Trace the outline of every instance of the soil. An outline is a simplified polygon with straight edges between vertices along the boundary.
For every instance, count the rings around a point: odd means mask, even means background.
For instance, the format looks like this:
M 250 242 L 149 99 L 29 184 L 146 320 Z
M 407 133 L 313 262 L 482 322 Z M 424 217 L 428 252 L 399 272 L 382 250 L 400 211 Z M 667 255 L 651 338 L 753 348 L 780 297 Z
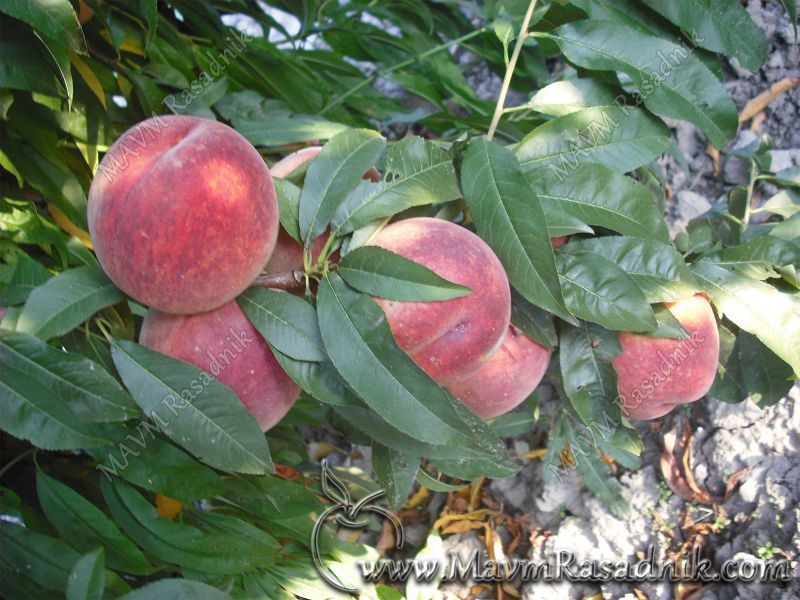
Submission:
M 674 555 L 694 532 L 702 531 L 701 556 L 710 560 L 715 571 L 728 559 L 788 558 L 796 562 L 791 583 L 730 583 L 680 588 L 670 583 L 621 583 L 594 585 L 565 582 L 523 584 L 518 590 L 524 600 L 594 598 L 668 600 L 728 600 L 739 599 L 788 600 L 800 598 L 800 530 L 800 385 L 796 385 L 786 399 L 764 410 L 749 401 L 733 406 L 709 397 L 652 423 L 642 422 L 636 424 L 645 442 L 642 467 L 634 472 L 614 466 L 629 511 L 624 520 L 617 517 L 586 489 L 577 476 L 545 485 L 540 460 L 530 460 L 516 477 L 488 482 L 484 490 L 509 514 L 528 525 L 530 536 L 513 558 L 549 560 L 561 549 L 571 550 L 580 559 L 637 561 L 652 545 L 659 560 Z M 717 174 L 707 142 L 694 126 L 677 121 L 669 123 L 688 165 L 688 171 L 671 155 L 660 160 L 669 190 L 667 217 L 673 235 L 683 230 L 690 219 L 702 213 L 733 186 L 747 182 L 748 165 L 722 152 Z M 764 29 L 769 41 L 769 57 L 758 73 L 747 72 L 733 60 L 723 60 L 724 81 L 738 110 L 754 97 L 786 77 L 800 77 L 800 52 L 790 23 L 778 1 L 749 0 L 746 7 L 756 23 Z M 766 133 L 773 139 L 772 164 L 774 171 L 800 163 L 800 86 L 780 96 L 767 107 L 764 121 L 752 132 L 747 122 L 731 147 L 745 144 Z M 666 431 L 682 432 L 685 424 L 691 432 L 691 471 L 699 489 L 720 497 L 726 495 L 726 485 L 735 474 L 738 481 L 719 504 L 686 501 L 671 490 L 659 466 Z M 444 537 L 444 551 L 466 552 L 483 548 L 482 530 Z M 476 595 L 469 585 L 447 584 L 433 598 L 458 599 L 499 597 L 489 589 Z M 494 97 L 500 81 L 477 68 L 470 78 L 482 97 Z M 420 525 L 409 526 L 409 557 L 425 543 L 427 527 Z M 531 449 L 522 438 L 514 442 L 518 455 Z M 367 468 L 368 461 L 344 459 L 345 465 Z M 431 503 L 441 506 L 446 495 L 440 492 Z M 552 401 L 541 408 L 545 414 L 552 409 Z M 543 396 L 552 397 L 545 383 Z

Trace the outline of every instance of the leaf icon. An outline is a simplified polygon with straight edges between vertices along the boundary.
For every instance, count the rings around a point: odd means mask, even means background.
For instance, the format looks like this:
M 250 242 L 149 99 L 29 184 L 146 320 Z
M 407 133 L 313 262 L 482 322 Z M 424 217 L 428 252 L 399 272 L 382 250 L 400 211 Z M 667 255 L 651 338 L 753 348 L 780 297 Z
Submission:
M 352 501 L 349 492 L 345 486 L 336 476 L 326 460 L 322 461 L 321 485 L 323 494 L 331 500 L 337 502 L 347 509 L 352 505 Z

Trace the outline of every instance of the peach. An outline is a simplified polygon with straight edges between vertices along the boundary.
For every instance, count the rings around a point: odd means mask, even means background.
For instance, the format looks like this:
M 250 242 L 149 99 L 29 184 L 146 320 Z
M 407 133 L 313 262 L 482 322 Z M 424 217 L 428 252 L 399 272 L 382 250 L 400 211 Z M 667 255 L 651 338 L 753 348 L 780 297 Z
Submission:
M 703 397 L 711 387 L 716 375 L 720 349 L 718 327 L 712 307 L 704 296 L 698 295 L 666 305 L 690 337 L 686 339 L 654 338 L 638 334 L 623 332 L 618 335 L 623 351 L 611 361 L 618 377 L 618 385 L 622 414 L 634 419 L 654 419 L 669 413 L 676 405 L 695 401 Z
M 464 297 L 438 302 L 400 302 L 376 298 L 386 315 L 388 323 L 399 346 L 408 353 L 417 364 L 439 383 L 445 385 L 455 383 L 477 370 L 498 348 L 508 328 L 510 320 L 510 287 L 502 265 L 494 253 L 478 236 L 466 229 L 450 222 L 431 218 L 411 218 L 390 225 L 378 233 L 369 243 L 399 254 L 425 266 L 444 278 L 472 289 L 472 293 Z
M 282 369 L 268 345 L 253 326 L 234 300 L 212 311 L 194 315 L 172 315 L 152 309 L 146 314 L 140 334 L 140 343 L 149 348 L 192 364 L 217 378 L 236 393 L 264 431 L 269 430 L 283 418 L 299 395 L 299 388 Z
M 117 286 L 136 300 L 164 312 L 182 314 L 204 312 L 219 307 L 239 294 L 255 279 L 271 255 L 278 235 L 279 219 L 276 195 L 269 170 L 259 154 L 243 137 L 226 125 L 210 120 L 181 116 L 162 116 L 143 121 L 122 135 L 103 158 L 89 191 L 88 208 L 89 229 L 96 254 L 103 268 Z
M 568 242 L 570 236 L 558 236 L 550 238 L 552 248 L 557 248 L 562 246 Z
M 546 372 L 551 358 L 551 351 L 530 339 L 512 325 L 508 330 L 499 349 L 477 371 L 447 388 L 474 413 L 483 419 L 490 419 L 509 412 L 527 398 L 538 385 Z
M 281 227 L 273 254 L 264 270 L 267 274 L 276 274 L 304 268 L 303 259 L 303 246 L 289 235 L 285 230 Z M 290 176 L 312 159 L 317 156 L 323 148 L 319 146 L 309 146 L 288 155 L 273 165 L 270 170 L 273 177 L 286 178 Z M 312 256 L 315 261 L 323 248 L 330 232 L 326 231 L 315 240 L 312 246 Z M 380 173 L 373 167 L 364 175 L 364 179 L 376 182 L 380 180 Z

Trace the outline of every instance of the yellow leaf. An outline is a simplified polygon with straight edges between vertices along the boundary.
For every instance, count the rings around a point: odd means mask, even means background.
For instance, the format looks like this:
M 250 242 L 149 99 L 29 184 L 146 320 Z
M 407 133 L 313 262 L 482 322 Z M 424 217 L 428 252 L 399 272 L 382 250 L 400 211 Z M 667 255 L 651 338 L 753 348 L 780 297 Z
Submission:
M 106 101 L 105 92 L 99 80 L 89 65 L 84 62 L 78 55 L 71 51 L 69 51 L 69 55 L 70 61 L 75 67 L 90 89 L 100 101 L 104 108 L 106 108 Z
M 47 203 L 48 209 L 54 221 L 66 232 L 78 238 L 85 246 L 93 251 L 93 247 L 89 233 L 75 225 L 69 218 L 54 205 L 50 203 Z

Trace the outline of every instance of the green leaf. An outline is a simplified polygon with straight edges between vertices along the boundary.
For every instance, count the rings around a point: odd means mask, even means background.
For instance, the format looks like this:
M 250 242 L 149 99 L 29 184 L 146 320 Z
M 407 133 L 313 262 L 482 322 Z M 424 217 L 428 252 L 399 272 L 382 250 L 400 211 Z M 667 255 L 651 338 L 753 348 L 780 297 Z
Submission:
M 87 54 L 86 43 L 82 30 L 75 11 L 68 0 L 9 0 L 0 4 L 0 11 L 28 24 L 37 31 L 52 39 L 61 41 L 74 51 L 80 54 Z
M 538 197 L 526 180 L 514 155 L 507 149 L 484 138 L 479 138 L 471 142 L 464 156 L 461 173 L 464 196 L 480 236 L 494 251 L 502 263 L 512 285 L 528 301 L 571 322 L 573 316 L 565 309 L 544 214 Z
M 628 177 L 611 171 L 599 165 L 583 165 L 564 179 L 530 176 L 530 180 L 544 207 L 552 204 L 557 205 L 558 209 L 589 225 L 604 227 L 625 235 L 668 242 L 669 234 L 666 224 L 647 189 L 643 185 Z
M 377 161 L 385 147 L 386 141 L 378 132 L 360 129 L 342 132 L 331 139 L 309 165 L 301 195 L 299 214 L 300 232 L 306 248 L 310 248 L 313 242 L 327 227 L 336 210 L 346 197 L 358 184 L 363 176 Z
M 37 495 L 42 508 L 49 521 L 67 542 L 81 552 L 86 552 L 99 546 L 105 550 L 109 567 L 129 573 L 144 575 L 151 573 L 153 569 L 145 557 L 129 538 L 123 535 L 112 521 L 94 505 L 69 487 L 46 475 L 41 471 L 37 471 Z
M 231 600 L 231 596 L 215 588 L 200 582 L 184 579 L 164 579 L 150 583 L 123 596 L 118 600 L 151 600 L 165 598 L 172 600 Z
M 527 104 L 531 109 L 544 114 L 555 116 L 561 116 L 587 108 L 612 105 L 619 94 L 612 88 L 591 78 L 579 78 L 552 83 L 539 90 Z
M 118 476 L 145 489 L 187 502 L 220 494 L 224 487 L 223 481 L 215 472 L 156 434 L 159 428 L 146 419 L 129 426 L 115 425 L 104 425 L 100 430 L 106 438 L 113 442 L 112 449 L 88 448 L 87 452 L 97 461 L 96 470 L 109 480 L 114 476 Z
M 299 212 L 301 189 L 290 181 L 278 178 L 273 178 L 279 207 L 280 222 L 285 231 L 295 240 L 300 241 Z
M 693 270 L 705 292 L 709 295 L 716 308 L 742 329 L 754 335 L 792 368 L 796 376 L 800 374 L 800 303 L 796 297 L 781 292 L 767 284 L 744 277 L 705 260 L 701 260 L 693 265 Z
M 104 562 L 104 552 L 102 547 L 84 555 L 76 564 L 69 575 L 66 591 L 66 600 L 95 600 L 102 597 L 105 583 Z
M 746 10 L 740 3 L 727 0 L 677 0 L 670 2 L 661 2 L 657 0 L 642 0 L 646 5 L 686 32 L 690 32 L 692 42 L 703 48 L 737 58 L 741 66 L 753 72 L 757 71 L 766 59 L 768 47 L 764 33 L 753 21 Z
M 136 402 L 149 418 L 156 422 L 161 430 L 177 444 L 211 466 L 229 472 L 260 474 L 272 472 L 274 468 L 270 457 L 265 438 L 254 417 L 248 413 L 239 399 L 231 390 L 206 373 L 191 365 L 151 350 L 132 342 L 116 340 L 112 344 L 112 356 L 120 376 Z
M 576 462 L 575 468 L 582 478 L 589 490 L 619 518 L 624 518 L 628 509 L 621 494 L 621 484 L 614 478 L 609 466 L 600 460 L 599 452 L 592 446 L 587 447 L 591 440 L 584 430 L 577 434 L 569 425 L 568 436 L 571 449 L 582 448 L 582 453 L 572 452 Z
M 753 238 L 753 239 L 742 245 L 725 248 L 706 256 L 705 259 L 718 266 L 728 269 L 732 269 L 744 276 L 761 280 L 771 277 L 776 277 L 780 275 L 775 271 L 775 267 L 788 267 L 800 265 L 800 244 L 769 235 Z
M 421 485 L 429 490 L 436 492 L 449 492 L 458 490 L 464 487 L 465 483 L 457 484 L 448 484 L 432 477 L 423 469 L 419 469 L 416 475 L 416 479 Z
M 0 365 L 16 369 L 43 384 L 64 401 L 77 417 L 89 422 L 124 421 L 139 414 L 138 408 L 131 398 L 115 379 L 100 365 L 79 354 L 60 351 L 32 336 L 18 333 L 5 332 L 0 335 Z
M 318 306 L 319 322 L 323 340 L 333 364 L 351 388 L 373 409 L 396 428 L 410 436 L 431 444 L 458 444 L 464 434 L 463 425 L 454 416 L 449 397 L 395 344 L 383 312 L 370 297 L 348 288 L 336 274 L 321 280 L 318 292 Z
M 797 23 L 798 17 L 797 0 L 780 0 L 780 1 L 787 13 L 791 20 L 793 26 L 795 41 L 797 40 Z
M 338 236 L 348 233 L 377 219 L 396 214 L 412 207 L 449 202 L 460 197 L 454 167 L 446 151 L 417 136 L 408 136 L 392 146 L 387 155 L 383 180 L 377 183 L 362 181 L 337 209 L 333 219 L 334 230 Z
M 338 273 L 348 284 L 359 291 L 390 300 L 401 301 L 418 301 L 422 302 L 443 301 L 466 296 L 473 292 L 470 288 L 448 281 L 422 265 L 390 251 L 374 246 L 365 246 L 348 253 L 339 265 Z
M 419 458 L 396 451 L 373 441 L 372 452 L 372 462 L 375 473 L 382 488 L 386 491 L 389 507 L 395 509 L 401 508 L 409 494 L 419 467 Z
M 318 312 L 323 340 L 334 365 L 350 387 L 377 413 L 395 428 L 413 438 L 437 446 L 447 446 L 462 450 L 470 447 L 479 456 L 500 468 L 506 468 L 510 464 L 504 443 L 492 433 L 491 429 L 427 376 L 395 343 L 384 314 L 372 299 L 351 289 L 336 275 L 330 275 L 321 280 L 318 295 Z
M 352 405 L 361 406 L 361 402 L 353 392 L 348 389 L 341 377 L 330 362 L 312 362 L 295 360 L 276 349 L 272 348 L 274 354 L 280 365 L 302 390 L 320 402 L 336 406 L 347 406 Z
M 60 540 L 36 532 L 27 527 L 0 521 L 0 553 L 2 569 L 14 575 L 10 578 L 3 577 L 4 596 L 8 591 L 5 586 L 16 580 L 28 580 L 30 584 L 21 584 L 28 588 L 32 585 L 61 593 L 65 592 L 71 569 L 81 556 Z M 48 594 L 43 597 L 52 597 L 54 594 Z
M 649 331 L 655 329 L 657 324 L 652 310 L 647 300 L 632 277 L 614 263 L 599 255 L 586 252 L 557 254 L 557 260 L 565 301 L 571 312 L 578 317 L 601 325 L 609 329 L 627 331 Z
M 6 286 L 0 294 L 0 303 L 4 306 L 13 306 L 24 303 L 35 288 L 43 284 L 53 276 L 39 261 L 32 259 L 26 255 L 21 254 L 17 256 L 17 261 L 13 273 Z
M 567 59 L 581 67 L 604 71 L 623 71 L 633 80 L 646 107 L 657 115 L 689 121 L 698 127 L 715 147 L 724 148 L 735 135 L 738 127 L 738 113 L 723 84 L 689 49 L 662 38 L 648 35 L 636 29 L 611 21 L 584 20 L 563 25 L 549 34 L 559 45 Z M 623 121 L 630 116 L 622 116 Z
M 733 334 L 720 327 L 720 339 L 721 343 L 720 362 L 717 378 L 709 392 L 710 396 L 728 402 L 739 402 L 749 398 L 762 408 L 773 405 L 787 396 L 794 384 L 792 380 L 792 369 L 773 352 L 754 336 L 746 332 L 740 332 L 735 338 L 735 344 L 730 345 Z
M 614 236 L 575 241 L 570 242 L 564 251 L 574 251 L 589 252 L 602 256 L 617 265 L 632 277 L 647 299 L 648 303 L 657 303 L 682 300 L 692 295 L 696 290 L 691 272 L 684 262 L 683 258 L 672 245 L 651 239 Z
M 609 439 L 622 421 L 617 389 L 617 378 L 611 360 L 622 351 L 616 334 L 596 325 L 582 322 L 578 327 L 566 327 L 562 332 L 560 343 L 560 366 L 564 389 L 573 407 L 584 424 L 600 433 L 604 439 Z
M 85 266 L 66 271 L 52 278 L 31 292 L 25 304 L 17 324 L 17 331 L 24 333 L 28 333 L 44 339 L 65 334 L 88 319 L 102 309 L 124 300 L 123 294 L 99 268 Z
M 657 322 L 657 327 L 652 331 L 643 333 L 645 335 L 658 338 L 689 339 L 690 336 L 686 330 L 664 304 L 655 304 L 653 309 Z
M 511 322 L 533 340 L 550 349 L 552 349 L 559 343 L 551 315 L 542 309 L 530 303 L 512 288 L 511 293 Z
M 157 0 L 139 0 L 139 13 L 144 20 L 146 25 L 144 29 L 146 33 L 145 40 L 145 51 L 149 50 L 150 46 L 157 35 L 158 19 L 158 9 Z
M 25 90 L 55 95 L 57 93 L 56 80 L 44 57 L 45 49 L 42 42 L 33 32 L 22 27 L 6 26 L 4 20 L 3 34 L 0 38 L 0 88 L 16 90 Z M 20 155 L 13 152 L 5 152 L 9 156 L 14 156 L 17 161 Z M 25 0 L 18 0 L 21 4 Z
M 629 172 L 661 156 L 670 146 L 670 132 L 662 122 L 640 109 L 630 108 L 621 109 L 615 106 L 606 106 L 583 109 L 554 119 L 536 128 L 522 139 L 513 149 L 525 173 L 535 173 L 535 177 L 550 178 L 554 176 L 560 181 L 570 178 L 575 170 L 583 163 L 599 164 L 619 173 Z
M 160 518 L 156 512 L 154 505 L 129 486 L 118 481 L 112 484 L 102 479 L 101 486 L 104 498 L 116 523 L 120 525 L 130 537 L 151 554 L 168 563 L 213 574 L 226 575 L 255 570 L 274 560 L 273 548 L 239 536 L 212 532 L 205 532 L 199 528 Z
M 36 446 L 48 450 L 60 450 L 107 445 L 108 441 L 98 436 L 95 428 L 78 417 L 67 408 L 63 401 L 54 391 L 32 376 L 9 366 L 3 365 L 3 377 L 0 381 L 0 422 L 4 430 L 19 438 L 28 440 Z
M 258 331 L 271 346 L 294 359 L 306 361 L 325 361 L 327 357 L 319 330 L 316 312 L 312 306 L 302 298 L 283 292 L 261 288 L 250 288 L 237 298 L 237 302 Z
M 348 130 L 347 126 L 339 123 L 335 123 L 320 117 L 308 115 L 293 115 L 283 112 L 267 113 L 256 121 L 242 120 L 233 120 L 235 129 L 252 144 L 258 146 L 274 147 L 314 140 L 323 140 L 333 138 L 338 134 Z

